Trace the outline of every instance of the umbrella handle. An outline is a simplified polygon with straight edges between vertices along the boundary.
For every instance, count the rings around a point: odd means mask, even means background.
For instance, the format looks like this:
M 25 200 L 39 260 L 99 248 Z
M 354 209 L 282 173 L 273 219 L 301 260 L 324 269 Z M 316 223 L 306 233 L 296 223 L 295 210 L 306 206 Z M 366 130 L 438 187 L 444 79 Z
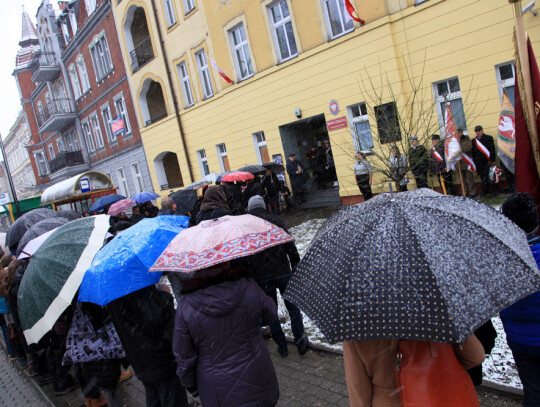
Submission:
M 392 197 L 394 196 L 392 184 L 393 183 L 389 182 L 389 189 Z

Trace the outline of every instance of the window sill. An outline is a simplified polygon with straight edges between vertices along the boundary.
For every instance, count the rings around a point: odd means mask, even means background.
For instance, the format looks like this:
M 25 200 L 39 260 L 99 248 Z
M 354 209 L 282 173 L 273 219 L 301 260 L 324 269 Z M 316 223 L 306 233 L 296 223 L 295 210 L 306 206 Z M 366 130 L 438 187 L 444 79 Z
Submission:
M 353 29 L 346 31 L 338 35 L 334 36 L 333 37 L 330 33 L 329 40 L 330 41 L 332 41 L 344 36 L 354 31 L 354 27 Z
M 278 64 L 278 66 L 295 58 L 298 56 L 298 53 L 293 55 L 288 58 L 278 61 L 277 66 Z
M 237 83 L 240 83 L 253 77 L 254 75 L 254 73 L 250 75 L 243 78 L 239 78 Z
M 98 85 L 98 86 L 106 79 L 112 74 L 114 73 L 114 69 L 112 69 L 106 73 L 100 78 L 96 80 L 96 82 Z

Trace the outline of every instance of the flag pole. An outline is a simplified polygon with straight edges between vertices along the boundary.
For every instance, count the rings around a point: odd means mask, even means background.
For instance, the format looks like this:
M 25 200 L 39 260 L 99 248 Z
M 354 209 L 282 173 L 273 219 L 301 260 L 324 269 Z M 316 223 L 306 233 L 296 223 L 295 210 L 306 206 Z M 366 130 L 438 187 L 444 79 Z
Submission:
M 461 166 L 461 160 L 457 163 L 460 180 L 462 193 L 462 196 L 466 197 L 466 192 L 465 188 L 464 183 Z
M 526 116 L 527 126 L 529 130 L 533 148 L 536 159 L 537 153 L 536 139 L 538 141 L 538 131 L 537 127 L 533 93 L 528 51 L 527 42 L 527 36 L 525 32 L 521 0 L 509 0 L 509 3 L 513 3 L 513 7 L 515 22 L 515 29 L 519 60 L 520 69 L 524 87 L 524 94 L 520 92 L 521 98 L 526 110 Z M 540 163 L 537 158 L 536 167 L 540 175 Z

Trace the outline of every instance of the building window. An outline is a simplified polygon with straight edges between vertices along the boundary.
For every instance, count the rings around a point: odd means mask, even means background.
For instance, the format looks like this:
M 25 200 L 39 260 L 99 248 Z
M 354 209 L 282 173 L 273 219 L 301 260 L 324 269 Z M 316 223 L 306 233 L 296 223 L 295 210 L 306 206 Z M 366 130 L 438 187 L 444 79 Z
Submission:
M 201 50 L 195 54 L 201 85 L 203 92 L 204 100 L 214 95 L 211 80 L 204 50 Z
M 58 138 L 57 141 L 57 146 L 59 154 L 65 152 L 65 147 L 64 142 L 62 138 Z
M 34 157 L 36 162 L 37 167 L 39 176 L 44 176 L 48 174 L 48 171 L 43 151 L 39 151 L 34 153 Z
M 96 6 L 97 0 L 85 0 L 86 7 L 87 13 L 89 16 L 93 13 L 96 8 Z
M 52 144 L 50 144 L 49 146 L 48 144 L 48 148 L 50 159 L 53 160 L 56 156 L 54 150 L 54 148 Z
M 142 175 L 140 171 L 139 163 L 137 162 L 136 162 L 131 164 L 131 169 L 135 187 L 136 191 L 136 193 L 139 193 L 144 191 L 144 184 Z
M 217 153 L 220 166 L 222 172 L 230 171 L 230 167 L 228 158 L 228 154 L 224 143 L 216 145 L 216 147 Z
M 113 67 L 108 45 L 106 37 L 103 31 L 103 33 L 96 37 L 89 47 L 96 75 L 96 79 L 98 82 L 100 81 L 113 70 Z
M 373 148 L 373 141 L 366 104 L 363 102 L 347 107 L 348 117 L 351 128 L 352 137 L 355 151 L 370 152 Z
M 502 97 L 504 90 L 515 109 L 515 80 L 516 76 L 515 73 L 514 62 L 513 61 L 498 65 L 495 68 L 497 81 L 501 103 L 502 103 Z
M 270 158 L 265 137 L 264 132 L 263 131 L 255 133 L 252 135 L 255 147 L 256 154 L 257 156 L 258 164 L 266 163 L 271 161 Z
M 70 9 L 68 13 L 69 19 L 73 34 L 73 36 L 75 36 L 78 30 L 77 19 L 74 9 Z
M 62 22 L 61 27 L 64 39 L 65 44 L 68 44 L 70 40 L 69 28 L 68 25 L 67 21 L 64 20 L 64 22 Z
M 104 125 L 109 142 L 116 142 L 117 138 L 112 131 L 111 123 L 112 119 L 111 111 L 109 106 L 108 104 L 106 105 L 101 107 L 101 111 Z
M 296 56 L 298 52 L 294 35 L 292 23 L 288 7 L 286 0 L 282 0 L 269 7 L 269 11 L 272 25 L 272 34 L 274 42 L 276 46 L 277 54 L 279 61 L 282 62 Z
M 204 149 L 200 150 L 198 150 L 197 153 L 201 173 L 203 177 L 209 174 L 210 172 L 208 165 L 206 154 Z
M 68 131 L 65 137 L 65 139 L 68 149 L 68 151 L 80 151 L 80 148 L 78 139 L 75 130 L 74 131 L 73 129 Z M 84 125 L 83 127 L 83 132 L 84 130 Z
M 322 0 L 325 20 L 330 38 L 333 39 L 354 30 L 354 24 L 352 19 L 345 8 L 345 0 Z
M 119 186 L 120 190 L 120 194 L 125 196 L 128 197 L 130 196 L 129 191 L 128 184 L 125 175 L 124 169 L 125 168 L 121 167 L 116 169 L 117 173 Z
M 76 69 L 75 64 L 72 63 L 69 67 L 68 70 L 74 93 L 76 99 L 79 99 L 82 95 L 81 87 L 80 84 Z
M 86 93 L 90 88 L 90 84 L 88 75 L 84 59 L 84 57 L 81 53 L 77 58 L 76 62 L 81 82 L 82 88 L 83 93 Z
M 194 1 L 192 0 L 183 0 L 184 9 L 184 13 L 187 14 L 194 9 Z
M 88 151 L 91 153 L 95 152 L 95 145 L 93 139 L 93 137 L 90 126 L 88 122 L 89 121 L 86 121 L 82 123 L 82 127 L 86 144 L 87 146 Z
M 449 101 L 456 127 L 467 129 L 466 120 L 462 100 L 462 98 L 459 81 L 457 77 L 453 78 L 437 82 L 433 84 L 433 89 L 436 102 L 436 106 L 439 122 L 441 134 L 445 136 L 445 119 L 446 103 Z
M 415 0 L 415 5 L 418 5 L 423 3 L 429 0 Z
M 185 62 L 182 62 L 177 65 L 177 69 L 178 73 L 182 86 L 182 94 L 184 102 L 184 105 L 186 108 L 191 106 L 194 104 L 190 81 L 187 69 Z
M 94 113 L 90 118 L 92 128 L 96 142 L 97 146 L 99 149 L 103 149 L 105 147 L 101 129 L 99 119 L 97 113 Z
M 118 116 L 116 117 L 121 116 L 124 124 L 125 132 L 124 134 L 131 134 L 131 129 L 129 119 L 123 94 L 119 94 L 121 95 L 117 95 L 114 99 L 117 115 Z
M 233 50 L 233 57 L 237 74 L 240 79 L 245 79 L 253 75 L 253 70 L 251 58 L 243 24 L 241 24 L 229 31 L 229 33 Z
M 172 0 L 162 0 L 164 10 L 166 18 L 167 23 L 167 27 L 170 27 L 177 23 L 176 18 L 173 3 L 172 5 Z

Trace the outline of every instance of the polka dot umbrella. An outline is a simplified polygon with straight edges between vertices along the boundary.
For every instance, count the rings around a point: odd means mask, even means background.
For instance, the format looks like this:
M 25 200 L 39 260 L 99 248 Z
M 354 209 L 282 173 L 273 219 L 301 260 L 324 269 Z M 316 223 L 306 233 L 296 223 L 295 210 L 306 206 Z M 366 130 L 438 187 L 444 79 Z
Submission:
M 540 289 L 540 274 L 528 246 L 525 234 L 503 215 L 487 205 L 467 198 L 442 195 L 426 189 L 396 194 L 382 194 L 364 203 L 343 209 L 325 222 L 318 232 L 289 283 L 285 297 L 298 305 L 318 326 L 330 342 L 377 339 L 415 340 L 454 343 L 461 343 L 486 321 L 511 304 Z

